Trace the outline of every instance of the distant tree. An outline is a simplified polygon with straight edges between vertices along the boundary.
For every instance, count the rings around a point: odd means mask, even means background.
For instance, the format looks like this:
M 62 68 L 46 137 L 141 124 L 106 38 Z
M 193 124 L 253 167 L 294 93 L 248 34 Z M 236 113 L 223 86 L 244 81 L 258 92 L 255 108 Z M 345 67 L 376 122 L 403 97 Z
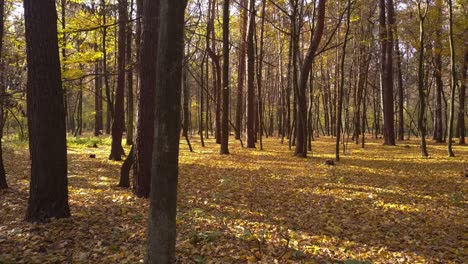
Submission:
M 67 175 L 67 158 L 64 102 L 62 86 L 57 33 L 57 14 L 54 0 L 24 0 L 24 11 L 25 19 L 28 73 L 27 92 L 27 111 L 30 143 L 31 169 L 30 192 L 26 220 L 33 222 L 43 222 L 53 217 L 57 218 L 70 217 L 70 212 L 68 202 Z
M 155 107 L 154 103 L 156 76 L 156 67 L 158 59 L 157 52 L 159 33 L 159 0 L 144 1 L 140 13 L 142 12 L 142 29 L 139 68 L 140 75 L 139 79 L 138 94 L 137 127 L 136 132 L 134 173 L 133 190 L 138 197 L 148 197 L 150 193 L 151 169 L 151 164 L 153 149 L 154 123 L 153 125 Z
M 119 25 L 118 36 L 118 69 L 117 86 L 115 94 L 115 99 L 114 116 L 112 126 L 112 138 L 111 151 L 109 159 L 112 160 L 120 161 L 124 153 L 122 145 L 122 137 L 125 126 L 124 121 L 124 99 L 126 56 L 125 58 L 126 48 L 126 39 L 127 17 L 127 0 L 118 0 Z
M 178 164 L 181 117 L 180 105 L 181 101 L 182 62 L 184 50 L 184 15 L 186 0 L 161 0 L 159 40 L 157 50 L 157 63 L 155 100 L 154 139 L 154 148 L 152 168 L 149 229 L 148 234 L 147 263 L 151 264 L 174 263 L 175 259 L 177 190 L 178 176 Z M 154 21 L 144 19 L 143 20 L 154 24 Z M 155 14 L 144 12 L 150 17 Z M 151 0 L 146 0 L 145 3 L 152 2 Z

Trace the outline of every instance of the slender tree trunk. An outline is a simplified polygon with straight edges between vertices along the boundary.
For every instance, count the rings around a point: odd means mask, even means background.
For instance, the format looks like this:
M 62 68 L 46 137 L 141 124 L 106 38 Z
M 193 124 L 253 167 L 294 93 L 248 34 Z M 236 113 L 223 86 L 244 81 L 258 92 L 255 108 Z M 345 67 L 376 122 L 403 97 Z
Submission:
M 150 207 L 150 215 L 148 237 L 147 264 L 175 263 L 176 225 L 177 188 L 178 178 L 178 165 L 180 130 L 180 106 L 182 63 L 184 48 L 184 18 L 185 0 L 161 0 L 160 27 L 158 54 L 155 103 L 154 142 L 154 149 L 152 167 L 152 173 Z
M 342 109 L 343 105 L 344 87 L 344 78 L 345 80 L 344 66 L 346 55 L 346 49 L 348 41 L 347 40 L 349 33 L 350 28 L 351 4 L 351 0 L 348 0 L 347 9 L 347 16 L 346 31 L 344 41 L 342 48 L 341 60 L 340 67 L 340 82 L 338 94 L 337 116 L 336 121 L 336 132 L 335 157 L 336 161 L 340 161 L 340 135 L 342 128 Z
M 150 193 L 151 171 L 151 163 L 153 150 L 154 120 L 155 105 L 154 104 L 156 76 L 156 65 L 158 61 L 157 53 L 159 33 L 159 1 L 149 0 L 144 0 L 142 8 L 142 23 L 141 48 L 139 62 L 140 75 L 139 82 L 138 104 L 137 127 L 136 134 L 134 176 L 133 190 L 137 197 L 148 197 Z
M 435 36 L 433 53 L 435 65 L 434 74 L 436 87 L 435 92 L 435 115 L 433 119 L 434 123 L 433 139 L 437 143 L 443 142 L 443 133 L 442 110 L 442 94 L 443 90 L 442 69 L 442 58 L 441 54 L 442 46 L 441 40 L 442 20 L 441 12 L 442 14 L 442 0 L 437 0 L 435 4 L 436 9 L 440 12 L 437 16 L 435 23 L 436 29 Z
M 316 55 L 317 50 L 323 35 L 325 18 L 325 8 L 326 0 L 321 0 L 318 2 L 317 13 L 317 22 L 314 31 L 313 36 L 311 36 L 310 45 L 306 55 L 302 64 L 300 77 L 296 94 L 297 94 L 298 104 L 296 115 L 297 115 L 296 134 L 296 143 L 295 154 L 305 158 L 307 155 L 307 115 L 306 90 L 310 72 Z
M 450 54 L 450 70 L 451 68 L 450 84 L 451 91 L 450 98 L 450 106 L 448 122 L 447 128 L 448 130 L 448 141 L 447 149 L 449 157 L 454 157 L 455 155 L 452 149 L 453 125 L 454 117 L 455 99 L 456 81 L 457 83 L 456 77 L 455 58 L 456 58 L 454 46 L 453 33 L 453 11 L 452 0 L 448 0 L 449 14 L 449 32 Z
M 419 101 L 419 105 L 418 126 L 421 138 L 421 153 L 423 157 L 427 157 L 428 155 L 426 144 L 426 126 L 424 121 L 425 115 L 426 93 L 425 89 L 424 74 L 424 44 L 425 32 L 424 23 L 427 13 L 429 3 L 427 1 L 423 12 L 421 5 L 421 0 L 419 0 L 418 3 L 419 25 L 419 34 L 420 32 L 419 41 L 419 48 L 418 75 L 418 83 Z
M 182 81 L 183 93 L 183 118 L 182 135 L 187 138 L 188 138 L 189 134 L 190 124 L 190 107 L 189 109 L 190 101 L 190 88 L 188 84 L 187 67 L 189 66 L 184 66 L 183 73 Z
M 54 0 L 24 0 L 24 11 L 25 19 L 28 72 L 27 93 L 29 134 L 30 140 L 31 169 L 30 192 L 26 220 L 32 222 L 43 222 L 53 217 L 58 218 L 70 217 L 70 212 L 68 203 L 67 172 L 66 127 L 65 122 L 64 100 L 61 79 L 61 74 L 57 33 L 57 14 Z
M 398 93 L 398 140 L 403 141 L 404 139 L 404 95 L 403 78 L 401 62 L 402 58 L 399 45 L 398 35 L 396 27 L 395 28 L 394 27 L 396 39 L 395 40 L 395 44 L 396 62 L 395 64 L 397 68 L 396 72 L 398 77 L 397 81 Z
M 95 102 L 95 117 L 94 132 L 94 136 L 98 136 L 102 134 L 103 126 L 103 119 L 102 98 L 102 78 L 100 75 L 100 67 L 101 61 L 97 61 L 93 64 L 95 64 L 95 69 L 94 71 L 96 76 L 95 77 L 95 92 L 94 96 Z M 95 47 L 95 51 L 97 51 L 97 44 Z
M 115 94 L 115 102 L 114 115 L 112 127 L 112 138 L 111 151 L 109 159 L 119 161 L 121 160 L 124 153 L 122 145 L 122 138 L 125 125 L 124 122 L 124 100 L 125 78 L 125 73 L 126 61 L 125 54 L 126 50 L 127 6 L 127 0 L 119 0 L 118 5 L 119 20 L 118 22 L 119 26 L 118 33 L 118 73 L 117 86 Z
M 466 84 L 468 80 L 467 76 L 468 66 L 468 48 L 466 47 L 465 46 L 464 56 L 464 60 L 462 70 L 462 78 L 460 87 L 459 100 L 458 123 L 459 144 L 464 146 L 465 142 L 466 130 L 465 125 L 465 121 L 466 93 Z
M 262 80 L 263 61 L 264 53 L 263 55 L 264 37 L 265 14 L 266 0 L 262 0 L 262 9 L 261 20 L 260 39 L 260 43 L 259 52 L 257 55 L 258 59 L 257 70 L 257 88 L 258 94 L 257 92 L 258 104 L 258 115 L 256 116 L 258 119 L 259 134 L 259 138 L 260 150 L 263 150 L 262 133 L 263 135 L 263 111 L 262 88 Z
M 203 91 L 205 90 L 205 81 L 204 72 L 205 66 L 206 54 L 204 54 L 201 64 L 201 72 L 200 77 L 201 75 L 200 90 L 200 100 L 199 119 L 199 131 L 200 139 L 202 147 L 205 147 L 204 139 L 203 135 L 204 123 L 204 95 Z
M 103 55 L 102 64 L 102 68 L 104 76 L 104 80 L 106 99 L 107 106 L 106 113 L 106 134 L 110 134 L 111 130 L 111 125 L 114 114 L 113 103 L 110 87 L 109 80 L 109 75 L 107 67 L 107 27 L 103 27 L 102 38 L 102 51 Z M 107 24 L 107 13 L 105 0 L 101 0 L 101 13 L 103 26 Z
M 250 0 L 250 6 L 249 10 L 250 14 L 248 31 L 247 42 L 247 94 L 246 109 L 247 107 L 246 116 L 246 134 L 247 148 L 255 148 L 255 108 L 255 94 L 254 89 L 255 67 L 254 41 L 255 27 L 255 17 L 256 13 L 255 8 L 255 0 Z
M 127 66 L 127 84 L 126 82 L 127 88 L 127 114 L 126 137 L 126 145 L 133 145 L 134 131 L 134 101 L 133 82 L 133 78 L 134 70 Z M 132 56 L 132 24 L 128 23 L 127 27 L 126 40 L 126 64 L 131 66 Z M 133 13 L 133 0 L 130 1 L 130 7 L 129 18 L 132 19 Z
M 229 140 L 229 97 L 230 93 L 229 84 L 229 15 L 229 4 L 230 6 L 229 0 L 223 0 L 223 56 L 222 89 L 222 110 L 221 133 L 221 143 L 220 154 L 229 154 L 228 144 Z
M 3 161 L 3 147 L 2 145 L 3 131 L 5 123 L 4 103 L 4 99 L 6 95 L 5 93 L 4 76 L 4 69 L 2 53 L 3 44 L 4 22 L 4 0 L 0 0 L 0 17 L 1 15 L 0 22 L 0 189 L 5 189 L 9 187 L 6 180 L 6 176 L 5 169 Z
M 239 46 L 238 63 L 238 70 L 237 91 L 236 114 L 236 125 L 237 129 L 235 133 L 235 138 L 240 140 L 241 136 L 243 116 L 243 91 L 245 76 L 246 62 L 245 64 L 246 50 L 247 23 L 248 21 L 248 0 L 241 0 L 241 16 L 242 24 L 240 28 L 241 30 L 241 38 Z

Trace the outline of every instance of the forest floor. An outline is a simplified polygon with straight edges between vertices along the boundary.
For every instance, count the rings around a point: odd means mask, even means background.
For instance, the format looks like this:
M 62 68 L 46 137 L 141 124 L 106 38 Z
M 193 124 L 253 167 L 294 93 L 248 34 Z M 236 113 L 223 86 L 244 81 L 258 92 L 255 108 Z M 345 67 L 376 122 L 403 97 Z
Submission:
M 445 145 L 429 144 L 430 158 L 421 158 L 417 141 L 405 141 L 396 146 L 382 146 L 381 140 L 368 142 L 364 150 L 350 142 L 350 150 L 336 166 L 325 166 L 322 161 L 333 158 L 334 139 L 322 137 L 313 143 L 313 156 L 306 159 L 294 157 L 286 144 L 281 145 L 277 138 L 264 139 L 264 151 L 243 149 L 232 139 L 230 146 L 231 156 L 218 155 L 219 147 L 210 139 L 204 149 L 194 137 L 192 142 L 195 153 L 189 152 L 185 141 L 181 141 L 179 195 L 177 223 L 177 263 L 468 263 L 467 218 L 468 181 L 461 173 L 468 162 L 468 147 L 454 146 L 456 158 L 447 158 Z M 108 161 L 109 139 L 82 138 L 69 140 L 69 195 L 72 218 L 55 220 L 47 224 L 31 224 L 24 221 L 28 195 L 29 163 L 27 145 L 7 142 L 4 155 L 10 189 L 0 192 L 0 263 L 141 263 L 145 252 L 148 200 L 133 197 L 131 190 L 117 187 L 120 163 Z M 90 159 L 89 154 L 97 154 L 97 159 Z M 92 148 L 93 141 L 99 145 L 98 149 Z

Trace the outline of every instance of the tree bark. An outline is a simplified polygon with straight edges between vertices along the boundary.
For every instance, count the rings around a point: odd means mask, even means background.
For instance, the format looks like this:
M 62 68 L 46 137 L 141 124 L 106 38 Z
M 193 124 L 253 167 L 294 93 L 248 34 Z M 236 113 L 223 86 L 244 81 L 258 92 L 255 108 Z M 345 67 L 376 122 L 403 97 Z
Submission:
M 24 8 L 26 35 L 26 50 L 28 67 L 27 98 L 28 107 L 27 112 L 30 141 L 31 169 L 30 192 L 26 220 L 32 222 L 43 222 L 53 217 L 58 218 L 70 217 L 70 211 L 68 201 L 67 176 L 67 157 L 65 115 L 57 33 L 57 14 L 54 0 L 24 0 Z
M 147 254 L 147 264 L 175 263 L 176 225 L 177 188 L 178 178 L 178 165 L 180 130 L 180 112 L 182 61 L 184 49 L 184 13 L 186 0 L 161 0 L 160 24 L 158 54 L 155 101 L 154 140 L 154 153 L 153 153 L 150 207 L 150 213 Z
M 137 124 L 135 154 L 134 177 L 134 184 L 133 191 L 139 197 L 148 197 L 150 193 L 151 171 L 151 162 L 153 150 L 154 118 L 154 113 L 155 107 L 154 103 L 156 76 L 156 66 L 158 59 L 157 55 L 159 32 L 159 17 L 160 1 L 148 0 L 144 0 L 142 8 L 142 25 L 141 46 L 139 62 L 140 74 L 139 83 Z

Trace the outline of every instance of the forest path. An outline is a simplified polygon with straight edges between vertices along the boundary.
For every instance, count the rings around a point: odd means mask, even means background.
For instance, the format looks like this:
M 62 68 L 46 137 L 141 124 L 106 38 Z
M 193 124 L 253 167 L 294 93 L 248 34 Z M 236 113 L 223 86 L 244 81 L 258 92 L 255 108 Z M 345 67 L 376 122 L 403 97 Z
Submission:
M 230 147 L 231 155 L 219 156 L 219 146 L 211 139 L 206 141 L 208 147 L 202 148 L 195 137 L 192 142 L 195 152 L 190 154 L 184 140 L 181 144 L 179 191 L 177 257 L 179 263 L 335 263 L 352 259 L 377 263 L 463 263 L 467 255 L 466 248 L 468 183 L 461 173 L 468 160 L 468 147 L 455 146 L 456 158 L 447 158 L 445 145 L 429 144 L 430 158 L 421 158 L 417 141 L 406 141 L 395 147 L 381 145 L 381 140 L 371 140 L 363 150 L 353 143 L 349 143 L 350 152 L 335 166 L 325 166 L 322 161 L 333 158 L 334 138 L 321 138 L 313 143 L 313 156 L 307 159 L 294 157 L 286 144 L 281 145 L 276 137 L 264 139 L 264 151 L 242 148 L 231 138 Z M 27 146 L 6 142 L 5 160 L 10 190 L 0 191 L 0 263 L 138 263 L 145 254 L 148 201 L 134 197 L 130 190 L 117 188 L 120 163 L 107 160 L 109 140 L 98 139 L 99 149 L 92 148 L 89 140 L 73 140 L 69 147 L 69 187 L 72 218 L 55 220 L 45 225 L 27 223 L 23 221 L 27 203 L 29 164 Z M 96 159 L 89 158 L 89 154 L 96 154 Z

